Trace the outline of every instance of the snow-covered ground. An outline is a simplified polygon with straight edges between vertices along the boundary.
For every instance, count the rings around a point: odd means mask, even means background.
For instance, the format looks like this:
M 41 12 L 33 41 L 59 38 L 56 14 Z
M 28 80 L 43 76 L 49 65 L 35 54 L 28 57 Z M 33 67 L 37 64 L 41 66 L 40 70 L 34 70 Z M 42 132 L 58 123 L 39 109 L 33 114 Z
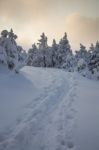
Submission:
M 76 73 L 69 73 L 62 70 L 54 69 L 47 69 L 28 67 L 24 67 L 20 72 L 20 74 L 16 74 L 5 71 L 2 67 L 0 70 L 0 150 L 70 150 L 99 150 L 99 82 L 90 80 L 82 77 Z

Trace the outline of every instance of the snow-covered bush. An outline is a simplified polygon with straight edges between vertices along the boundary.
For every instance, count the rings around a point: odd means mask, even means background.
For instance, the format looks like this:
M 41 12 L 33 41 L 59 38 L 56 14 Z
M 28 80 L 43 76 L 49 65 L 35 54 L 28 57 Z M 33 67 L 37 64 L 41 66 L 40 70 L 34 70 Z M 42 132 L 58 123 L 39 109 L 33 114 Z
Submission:
M 77 68 L 78 72 L 80 72 L 85 69 L 87 65 L 86 64 L 85 60 L 83 58 L 79 59 L 79 60 L 77 64 Z
M 66 69 L 66 71 L 72 72 L 76 69 L 75 68 L 76 63 L 74 55 L 71 53 L 70 52 L 67 56 L 66 60 L 63 65 L 62 68 Z

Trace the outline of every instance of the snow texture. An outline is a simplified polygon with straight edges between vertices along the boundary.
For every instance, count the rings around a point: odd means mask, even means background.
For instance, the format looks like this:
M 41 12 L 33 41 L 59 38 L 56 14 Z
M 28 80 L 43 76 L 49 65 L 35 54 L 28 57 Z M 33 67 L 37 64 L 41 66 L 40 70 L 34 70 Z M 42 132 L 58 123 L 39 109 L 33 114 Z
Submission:
M 20 74 L 15 74 L 8 71 L 7 74 L 5 68 L 0 68 L 0 150 L 70 150 L 99 150 L 99 131 L 98 133 L 99 125 L 99 108 L 98 110 L 99 102 L 99 85 L 96 81 L 92 81 L 88 79 L 82 77 L 76 73 L 65 72 L 64 70 L 57 69 L 37 68 L 29 67 L 25 67 L 21 69 Z

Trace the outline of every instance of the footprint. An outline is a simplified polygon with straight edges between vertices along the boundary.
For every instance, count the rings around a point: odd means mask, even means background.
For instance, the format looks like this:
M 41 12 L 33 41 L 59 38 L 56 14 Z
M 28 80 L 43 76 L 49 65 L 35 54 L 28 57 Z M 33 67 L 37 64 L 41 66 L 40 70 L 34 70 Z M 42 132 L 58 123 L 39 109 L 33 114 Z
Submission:
M 63 139 L 61 142 L 61 146 L 62 144 L 63 146 L 67 144 L 66 143 Z
M 71 91 L 70 96 L 71 97 L 76 97 L 76 93 L 73 92 L 73 94 Z
M 71 119 L 70 120 L 74 118 L 73 114 L 67 114 L 67 119 Z
M 68 141 L 67 143 L 67 147 L 70 149 L 72 149 L 74 147 L 74 143 L 72 141 Z
M 78 113 L 76 112 L 78 111 L 73 108 L 71 108 L 70 111 L 74 113 Z

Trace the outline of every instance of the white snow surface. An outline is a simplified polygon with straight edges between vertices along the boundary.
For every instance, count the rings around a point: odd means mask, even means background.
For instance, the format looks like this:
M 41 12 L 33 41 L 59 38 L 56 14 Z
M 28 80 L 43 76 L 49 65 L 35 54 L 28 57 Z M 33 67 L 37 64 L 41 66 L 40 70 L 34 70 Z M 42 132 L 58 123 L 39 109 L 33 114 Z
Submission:
M 19 74 L 11 73 L 0 66 L 0 128 L 0 150 L 70 150 L 99 150 L 99 82 L 90 80 L 82 77 L 76 73 L 70 73 L 60 69 L 52 69 L 42 68 L 26 67 L 22 68 Z

